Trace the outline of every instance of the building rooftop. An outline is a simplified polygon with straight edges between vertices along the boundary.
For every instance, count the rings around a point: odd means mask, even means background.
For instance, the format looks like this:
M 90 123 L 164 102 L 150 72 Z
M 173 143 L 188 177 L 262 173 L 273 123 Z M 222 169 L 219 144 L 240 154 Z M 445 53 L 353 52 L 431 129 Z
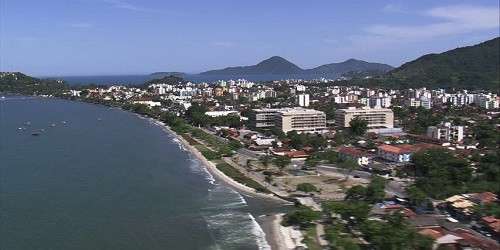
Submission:
M 350 147 L 341 147 L 339 150 L 339 152 L 345 154 L 356 157 L 367 157 L 372 156 L 372 155 L 357 149 Z

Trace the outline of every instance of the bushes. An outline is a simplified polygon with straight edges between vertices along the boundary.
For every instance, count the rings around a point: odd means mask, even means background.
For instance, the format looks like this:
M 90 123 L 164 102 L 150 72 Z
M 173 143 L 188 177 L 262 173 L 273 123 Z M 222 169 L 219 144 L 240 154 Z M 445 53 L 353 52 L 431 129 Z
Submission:
M 212 151 L 207 149 L 208 150 L 205 150 L 201 151 L 201 154 L 208 160 L 215 160 L 220 159 L 222 158 L 220 154 L 217 152 Z
M 297 185 L 297 191 L 302 191 L 307 193 L 312 192 L 319 192 L 318 188 L 312 184 L 310 183 L 301 183 Z
M 217 169 L 224 173 L 227 176 L 238 182 L 243 184 L 256 190 L 257 191 L 265 193 L 271 193 L 268 189 L 263 186 L 252 179 L 244 175 L 234 167 L 227 163 L 220 163 L 216 165 Z
M 322 215 L 321 212 L 317 211 L 313 211 L 312 208 L 303 205 L 299 205 L 297 209 L 295 211 L 285 214 L 283 218 L 282 225 L 285 226 L 290 226 L 295 225 L 305 227 L 309 226 L 313 221 L 317 220 L 322 219 Z

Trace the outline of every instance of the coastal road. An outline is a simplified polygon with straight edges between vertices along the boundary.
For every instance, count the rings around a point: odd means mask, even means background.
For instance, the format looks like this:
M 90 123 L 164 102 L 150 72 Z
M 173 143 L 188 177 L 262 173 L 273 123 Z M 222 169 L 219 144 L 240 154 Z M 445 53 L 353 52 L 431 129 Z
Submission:
M 260 154 L 256 153 L 253 151 L 243 148 L 237 150 L 237 153 L 247 157 L 258 159 L 260 156 Z

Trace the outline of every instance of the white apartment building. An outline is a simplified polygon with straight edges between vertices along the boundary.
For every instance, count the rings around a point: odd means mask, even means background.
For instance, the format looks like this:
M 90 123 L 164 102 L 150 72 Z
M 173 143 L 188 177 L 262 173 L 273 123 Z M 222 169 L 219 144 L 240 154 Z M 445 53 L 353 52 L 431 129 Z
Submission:
M 499 105 L 500 99 L 493 95 L 490 94 L 486 95 L 480 95 L 475 99 L 475 103 L 480 107 L 482 107 L 486 109 L 492 109 L 499 108 Z
M 390 109 L 378 107 L 373 108 L 365 107 L 358 109 L 351 107 L 347 109 L 340 109 L 336 110 L 335 115 L 335 121 L 338 126 L 348 128 L 346 127 L 350 127 L 349 123 L 352 119 L 356 117 L 366 120 L 369 128 L 382 128 L 380 127 L 389 128 L 393 128 L 394 120 L 394 115 L 392 110 Z
M 410 107 L 419 107 L 421 104 L 420 99 L 414 98 L 410 98 L 408 99 L 404 102 L 405 106 Z
M 371 96 L 369 100 L 369 106 L 374 107 L 380 107 L 387 108 L 391 106 L 391 97 L 383 97 Z
M 441 139 L 453 142 L 463 141 L 464 126 L 452 126 L 450 122 L 445 122 L 447 123 L 442 123 L 436 126 L 429 126 L 427 130 L 427 136 L 433 138 L 437 139 Z
M 296 103 L 301 107 L 308 107 L 310 102 L 309 101 L 309 94 L 300 94 L 296 96 Z
M 432 105 L 432 102 L 430 98 L 426 96 L 422 96 L 420 99 L 420 106 L 425 108 L 426 109 L 431 109 Z
M 286 133 L 293 130 L 297 131 L 299 133 L 316 133 L 321 132 L 326 129 L 326 116 L 324 112 L 311 109 L 297 108 L 286 108 L 278 110 L 275 116 L 275 128 L 276 128 Z
M 326 116 L 324 112 L 311 109 L 297 108 L 285 108 L 283 109 L 254 109 L 251 116 L 249 118 L 250 126 L 257 128 L 272 128 L 274 127 L 286 133 L 295 129 L 298 132 L 312 133 L 321 131 L 326 129 Z

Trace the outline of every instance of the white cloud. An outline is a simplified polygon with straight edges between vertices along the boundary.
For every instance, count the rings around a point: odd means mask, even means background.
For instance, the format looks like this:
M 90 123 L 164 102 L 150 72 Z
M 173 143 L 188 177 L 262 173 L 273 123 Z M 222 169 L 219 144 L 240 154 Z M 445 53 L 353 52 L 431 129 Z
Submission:
M 469 6 L 450 6 L 446 7 L 433 8 L 423 13 L 425 16 L 433 18 L 440 19 L 440 22 L 436 22 L 428 25 L 410 26 L 376 25 L 371 26 L 367 30 L 368 34 L 400 39 L 427 39 L 441 36 L 465 33 L 482 30 L 498 28 L 499 26 L 499 8 L 488 8 Z
M 384 5 L 383 11 L 390 12 L 408 13 L 409 13 L 409 11 L 405 9 L 401 3 L 396 3 L 394 4 L 389 4 L 385 6 Z
M 69 26 L 77 28 L 90 28 L 94 26 L 93 24 L 89 23 L 70 23 Z
M 145 8 L 139 7 L 135 5 L 119 0 L 103 0 L 113 5 L 113 7 L 128 10 L 138 12 L 166 13 L 165 11 L 152 9 Z

